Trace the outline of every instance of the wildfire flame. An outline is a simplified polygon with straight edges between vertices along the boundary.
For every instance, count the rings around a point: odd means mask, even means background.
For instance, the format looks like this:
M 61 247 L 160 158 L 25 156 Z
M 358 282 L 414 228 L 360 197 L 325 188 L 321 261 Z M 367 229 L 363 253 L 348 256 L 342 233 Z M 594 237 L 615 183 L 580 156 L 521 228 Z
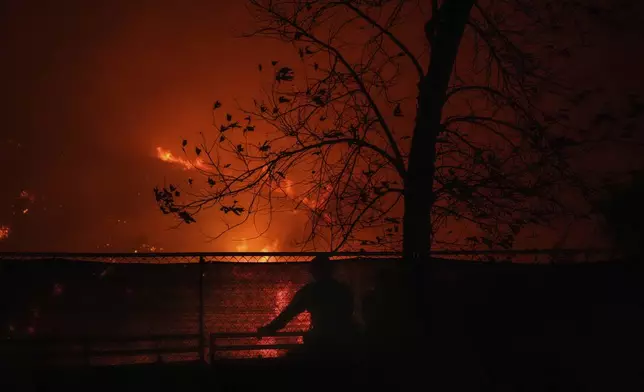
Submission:
M 8 226 L 0 225 L 0 240 L 4 240 L 4 239 L 8 238 L 9 235 L 11 230 L 10 229 Z
M 279 185 L 275 187 L 275 189 L 299 204 L 303 204 L 311 210 L 317 212 L 323 210 L 326 206 L 328 200 L 333 190 L 332 186 L 328 184 L 324 189 L 324 190 L 316 200 L 310 198 L 306 196 L 302 197 L 295 194 L 293 187 L 293 181 L 289 179 L 284 179 Z M 323 218 L 329 223 L 331 222 L 331 216 L 327 213 L 322 214 Z
M 279 241 L 275 240 L 272 244 L 268 244 L 259 251 L 265 253 L 278 251 L 279 247 Z M 240 244 L 236 246 L 237 252 L 249 252 L 249 247 L 248 243 L 244 238 Z M 252 261 L 259 262 L 267 262 L 271 261 L 271 256 L 261 256 L 253 259 Z
M 322 213 L 322 218 L 328 223 L 332 223 L 332 218 L 327 212 L 323 212 L 333 191 L 333 187 L 328 183 L 315 199 L 308 196 L 298 195 L 295 189 L 295 183 L 290 179 L 287 178 L 272 185 L 273 191 L 282 193 L 285 196 L 295 202 L 296 206 L 292 211 L 296 213 L 299 205 L 303 205 L 312 211 L 318 213 Z M 198 158 L 193 161 L 176 156 L 169 150 L 161 147 L 156 147 L 157 157 L 162 161 L 180 166 L 185 170 L 202 169 L 206 169 L 207 165 L 202 159 Z M 264 246 L 260 252 L 274 252 L 279 250 L 278 243 L 276 240 L 274 243 Z M 239 252 L 245 252 L 249 251 L 248 245 L 245 240 L 235 248 Z M 260 262 L 267 262 L 271 259 L 268 255 L 256 260 Z
M 269 252 L 274 252 L 278 251 L 278 242 L 276 239 L 273 244 L 265 246 L 261 251 L 266 253 Z M 268 256 L 264 256 L 259 259 L 260 262 L 268 262 L 270 261 L 270 257 Z
M 157 157 L 161 160 L 165 162 L 176 164 L 183 167 L 185 171 L 186 170 L 190 170 L 195 168 L 199 168 L 203 169 L 206 165 L 202 159 L 198 158 L 193 162 L 180 157 L 176 156 L 169 150 L 164 149 L 161 147 L 157 147 Z
M 333 188 L 328 184 L 317 200 L 312 199 L 306 196 L 297 195 L 294 189 L 294 182 L 289 179 L 285 179 L 274 186 L 274 191 L 280 192 L 294 201 L 302 204 L 314 211 L 320 210 L 324 208 Z M 157 147 L 157 158 L 165 162 L 172 163 L 181 166 L 186 170 L 198 168 L 202 169 L 206 167 L 206 165 L 202 159 L 198 158 L 193 162 L 183 158 L 176 156 L 170 151 L 161 147 Z M 328 214 L 325 214 L 325 219 L 329 218 Z

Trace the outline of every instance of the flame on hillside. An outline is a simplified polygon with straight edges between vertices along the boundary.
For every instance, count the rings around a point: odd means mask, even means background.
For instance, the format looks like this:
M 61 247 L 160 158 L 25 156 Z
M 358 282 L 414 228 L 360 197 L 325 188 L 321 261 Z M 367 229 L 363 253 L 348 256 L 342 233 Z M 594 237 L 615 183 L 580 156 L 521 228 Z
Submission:
M 0 225 L 0 240 L 4 240 L 4 239 L 8 238 L 9 235 L 11 231 L 9 227 L 4 225 Z
M 275 240 L 270 244 L 264 246 L 259 252 L 265 253 L 274 252 L 279 252 L 279 241 Z M 256 252 L 256 250 L 249 249 L 248 241 L 244 239 L 236 246 L 236 252 Z M 253 257 L 248 261 L 259 262 L 267 262 L 274 261 L 272 257 L 268 256 L 261 256 L 257 257 Z
M 311 211 L 318 214 L 328 223 L 332 222 L 331 215 L 324 211 L 328 205 L 328 201 L 334 189 L 329 183 L 317 193 L 311 192 L 307 195 L 303 195 L 296 190 L 297 184 L 289 178 L 285 178 L 280 181 L 272 183 L 272 190 L 282 194 L 295 203 L 293 212 L 297 213 L 300 206 L 304 206 Z M 157 158 L 165 162 L 180 166 L 185 170 L 202 169 L 206 169 L 209 167 L 202 159 L 198 158 L 193 161 L 175 155 L 169 150 L 161 147 L 157 147 Z M 280 251 L 279 242 L 275 241 L 266 245 L 261 248 L 260 252 L 275 252 Z M 251 250 L 245 239 L 240 244 L 236 246 L 236 252 L 247 252 L 252 251 L 257 252 L 258 246 Z M 252 261 L 265 262 L 272 261 L 273 258 L 269 256 L 260 257 Z
M 282 181 L 273 189 L 282 193 L 298 204 L 304 205 L 314 212 L 319 212 L 325 209 L 329 198 L 334 188 L 328 183 L 323 192 L 320 192 L 318 199 L 313 199 L 306 196 L 300 196 L 295 193 L 293 180 L 286 179 Z M 324 220 L 329 223 L 331 222 L 331 218 L 329 214 L 325 212 L 322 216 Z
M 204 169 L 206 166 L 203 160 L 199 158 L 196 159 L 192 162 L 186 159 L 176 156 L 169 150 L 164 149 L 161 147 L 157 147 L 157 158 L 165 162 L 176 164 L 183 167 L 185 171 L 197 168 Z

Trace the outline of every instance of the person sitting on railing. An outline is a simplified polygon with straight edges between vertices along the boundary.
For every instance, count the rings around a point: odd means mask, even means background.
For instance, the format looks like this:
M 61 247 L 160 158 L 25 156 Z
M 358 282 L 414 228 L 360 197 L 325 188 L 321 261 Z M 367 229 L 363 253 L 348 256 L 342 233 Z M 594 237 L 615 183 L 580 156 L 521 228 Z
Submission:
M 311 316 L 311 328 L 304 337 L 304 345 L 309 353 L 320 353 L 324 351 L 335 351 L 347 349 L 352 342 L 356 330 L 353 317 L 354 307 L 352 291 L 349 286 L 336 280 L 333 276 L 334 268 L 333 262 L 326 256 L 316 256 L 310 264 L 310 272 L 314 280 L 303 287 L 295 294 L 292 300 L 287 306 L 274 320 L 258 329 L 258 335 L 269 335 L 283 328 L 294 318 L 302 312 L 308 311 Z

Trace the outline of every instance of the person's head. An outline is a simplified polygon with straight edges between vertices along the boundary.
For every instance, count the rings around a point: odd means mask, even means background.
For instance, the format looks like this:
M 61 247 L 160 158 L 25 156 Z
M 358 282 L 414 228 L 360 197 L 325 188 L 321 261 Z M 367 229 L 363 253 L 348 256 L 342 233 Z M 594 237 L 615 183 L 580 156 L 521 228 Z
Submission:
M 329 279 L 333 277 L 334 268 L 333 261 L 326 255 L 318 255 L 311 261 L 310 268 L 310 272 L 315 280 Z

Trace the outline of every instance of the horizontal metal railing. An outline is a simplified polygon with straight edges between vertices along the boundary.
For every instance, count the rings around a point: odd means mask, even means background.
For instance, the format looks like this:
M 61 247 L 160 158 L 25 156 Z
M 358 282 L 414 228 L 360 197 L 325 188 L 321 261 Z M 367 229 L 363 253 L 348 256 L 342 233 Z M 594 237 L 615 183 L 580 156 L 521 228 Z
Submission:
M 211 333 L 209 349 L 210 353 L 210 363 L 214 364 L 216 360 L 216 356 L 218 352 L 242 351 L 273 350 L 288 350 L 299 346 L 302 342 L 280 343 L 237 343 L 242 339 L 254 339 L 296 337 L 302 338 L 306 331 L 297 331 L 295 332 L 276 332 L 266 335 L 261 335 L 252 332 L 230 333 Z M 229 341 L 227 344 L 218 344 L 219 339 Z M 234 343 L 230 343 L 230 341 L 238 341 Z

